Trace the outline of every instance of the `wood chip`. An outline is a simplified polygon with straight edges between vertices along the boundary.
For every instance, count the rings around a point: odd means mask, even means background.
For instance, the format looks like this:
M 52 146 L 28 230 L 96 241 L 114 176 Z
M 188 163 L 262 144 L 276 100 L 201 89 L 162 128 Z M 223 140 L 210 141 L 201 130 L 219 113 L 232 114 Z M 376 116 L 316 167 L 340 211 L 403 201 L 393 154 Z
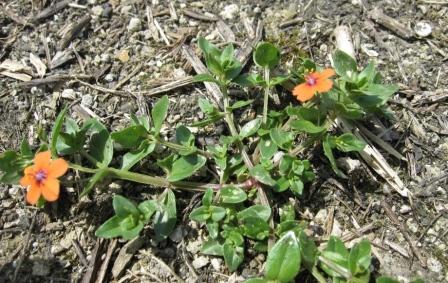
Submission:
M 76 23 L 70 26 L 70 27 L 64 34 L 59 45 L 59 50 L 62 50 L 69 46 L 69 45 L 72 41 L 83 29 L 89 25 L 91 20 L 91 16 L 90 15 L 86 15 L 80 20 Z
M 200 13 L 196 11 L 186 9 L 181 12 L 184 14 L 184 15 L 197 20 L 213 22 L 213 21 L 217 21 L 219 19 L 215 16 L 210 16 Z
M 397 20 L 383 13 L 381 9 L 376 7 L 372 10 L 368 14 L 370 18 L 374 21 L 390 30 L 399 36 L 405 39 L 409 39 L 414 37 L 414 34 L 412 30 L 407 27 Z
M 45 75 L 47 67 L 46 66 L 40 59 L 40 58 L 35 55 L 32 53 L 30 53 L 30 61 L 36 69 L 37 74 L 42 78 Z
M 217 28 L 219 33 L 224 40 L 224 41 L 229 42 L 235 42 L 235 35 L 231 29 L 226 23 L 221 20 L 217 21 Z
M 67 7 L 72 1 L 73 0 L 64 0 L 62 1 L 55 3 L 57 4 L 51 5 L 49 6 L 36 15 L 32 20 L 34 22 L 40 21 L 56 14 Z
M 2 71 L 1 73 L 0 71 L 0 75 L 6 76 L 11 78 L 26 82 L 33 80 L 31 79 L 33 78 L 29 75 L 22 73 L 16 73 L 8 71 Z

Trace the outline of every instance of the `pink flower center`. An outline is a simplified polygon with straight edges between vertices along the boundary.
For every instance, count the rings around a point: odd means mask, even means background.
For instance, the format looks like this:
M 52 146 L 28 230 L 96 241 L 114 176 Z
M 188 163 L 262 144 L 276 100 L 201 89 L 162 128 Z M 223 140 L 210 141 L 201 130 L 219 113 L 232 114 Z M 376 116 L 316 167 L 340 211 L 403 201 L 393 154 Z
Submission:
M 317 79 L 311 75 L 307 75 L 306 77 L 305 75 L 305 81 L 308 86 L 312 86 L 316 85 L 317 81 Z
M 43 170 L 39 170 L 35 175 L 35 178 L 38 183 L 40 183 L 44 181 L 47 177 L 47 173 Z

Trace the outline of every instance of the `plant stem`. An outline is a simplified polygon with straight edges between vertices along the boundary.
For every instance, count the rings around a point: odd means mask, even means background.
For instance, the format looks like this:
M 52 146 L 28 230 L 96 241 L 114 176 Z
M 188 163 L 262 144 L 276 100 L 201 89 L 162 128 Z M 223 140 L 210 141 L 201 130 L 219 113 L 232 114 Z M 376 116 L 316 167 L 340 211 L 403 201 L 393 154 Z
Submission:
M 138 183 L 152 185 L 158 187 L 173 187 L 178 189 L 182 189 L 190 191 L 204 191 L 209 188 L 211 188 L 214 190 L 218 190 L 224 186 L 228 186 L 225 184 L 218 184 L 204 183 L 183 181 L 171 182 L 166 179 L 166 178 L 147 175 L 114 168 L 102 168 L 105 169 L 119 179 L 126 180 Z M 69 163 L 69 168 L 83 172 L 93 174 L 97 173 L 100 169 L 95 169 L 89 168 L 73 163 Z M 250 182 L 246 182 L 238 184 L 227 184 L 237 187 L 245 189 L 252 186 Z
M 104 166 L 99 162 L 91 155 L 84 150 L 81 150 L 81 155 L 87 159 L 88 159 L 95 167 L 100 168 Z
M 264 79 L 267 85 L 264 89 L 264 93 L 263 110 L 263 121 L 262 119 L 263 124 L 266 124 L 267 122 L 268 104 L 270 88 L 269 85 L 270 75 L 270 71 L 269 67 L 265 67 L 264 70 Z
M 235 125 L 232 112 L 228 111 L 229 104 L 228 91 L 226 86 L 221 86 L 221 90 L 223 94 L 223 100 L 225 115 L 225 120 L 233 137 L 238 137 L 238 132 Z M 253 164 L 243 145 L 241 141 L 238 140 L 237 143 L 243 158 L 245 164 L 248 169 L 252 168 Z

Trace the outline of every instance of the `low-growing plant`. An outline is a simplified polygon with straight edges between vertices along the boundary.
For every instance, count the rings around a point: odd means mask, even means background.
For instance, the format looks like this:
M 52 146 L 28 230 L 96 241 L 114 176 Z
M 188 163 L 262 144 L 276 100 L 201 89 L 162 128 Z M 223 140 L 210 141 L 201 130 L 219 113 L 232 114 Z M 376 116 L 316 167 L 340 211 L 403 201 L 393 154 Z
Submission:
M 313 163 L 302 154 L 316 145 L 321 146 L 330 166 L 339 177 L 346 177 L 337 166 L 333 151 L 354 152 L 363 150 L 365 144 L 350 133 L 334 134 L 333 126 L 337 119 L 362 120 L 368 115 L 381 114 L 390 115 L 385 103 L 398 87 L 383 84 L 372 62 L 359 73 L 355 60 L 340 50 L 333 55 L 333 68 L 322 69 L 309 59 L 300 60 L 294 69 L 286 72 L 278 69 L 281 51 L 271 43 L 261 42 L 252 55 L 256 65 L 255 72 L 242 74 L 242 65 L 236 58 L 232 43 L 221 50 L 203 38 L 198 38 L 198 44 L 203 54 L 209 72 L 197 75 L 194 81 L 216 83 L 222 94 L 222 106 L 201 97 L 198 102 L 205 118 L 190 125 L 177 125 L 173 139 L 169 140 L 161 132 L 169 107 L 169 99 L 165 95 L 155 103 L 149 116 L 130 115 L 130 126 L 111 132 L 100 120 L 95 118 L 84 121 L 81 125 L 67 115 L 67 109 L 61 111 L 55 121 L 49 139 L 42 130 L 39 136 L 41 142 L 35 154 L 24 140 L 19 152 L 9 150 L 0 154 L 1 183 L 19 183 L 27 189 L 27 202 L 41 206 L 47 202 L 56 201 L 59 196 L 59 178 L 69 169 L 92 175 L 85 183 L 80 197 L 90 194 L 100 182 L 119 179 L 166 189 L 157 199 L 146 200 L 137 204 L 120 195 L 113 196 L 114 215 L 96 230 L 95 236 L 106 238 L 121 237 L 128 240 L 136 238 L 150 221 L 155 241 L 165 240 L 174 229 L 177 219 L 175 190 L 204 191 L 201 205 L 190 212 L 190 219 L 204 225 L 209 233 L 200 251 L 208 255 L 223 257 L 230 272 L 237 270 L 243 261 L 248 247 L 261 252 L 268 252 L 264 278 L 251 279 L 247 282 L 291 282 L 304 267 L 320 282 L 326 282 L 326 276 L 334 282 L 368 282 L 371 270 L 370 242 L 362 240 L 349 251 L 338 237 L 331 237 L 324 250 L 319 250 L 313 241 L 304 233 L 307 224 L 296 219 L 294 208 L 289 204 L 281 206 L 277 218 L 269 200 L 273 194 L 283 194 L 300 198 L 315 175 Z M 234 118 L 236 112 L 252 104 L 258 97 L 247 100 L 239 100 L 229 96 L 229 88 L 237 87 L 247 91 L 248 95 L 262 91 L 263 108 L 261 114 L 240 127 Z M 230 135 L 222 135 L 217 143 L 200 149 L 190 127 L 201 127 L 222 122 L 226 123 Z M 269 104 L 274 88 L 285 87 L 302 104 L 294 103 L 273 109 Z M 204 184 L 190 180 L 207 164 L 213 164 L 217 178 L 209 177 Z M 150 158 L 158 160 L 154 164 L 164 171 L 163 177 L 143 173 L 142 167 Z M 156 147 L 163 147 L 169 150 L 168 155 L 154 154 Z

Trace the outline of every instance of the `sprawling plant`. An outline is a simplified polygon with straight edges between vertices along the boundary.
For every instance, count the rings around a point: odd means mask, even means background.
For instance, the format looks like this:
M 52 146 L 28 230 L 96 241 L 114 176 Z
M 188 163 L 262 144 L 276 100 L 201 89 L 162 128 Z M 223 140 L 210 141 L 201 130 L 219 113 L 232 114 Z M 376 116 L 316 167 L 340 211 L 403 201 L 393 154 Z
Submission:
M 300 60 L 294 69 L 287 72 L 279 69 L 280 51 L 271 43 L 261 42 L 252 55 L 256 66 L 252 72 L 242 74 L 242 65 L 236 58 L 231 43 L 221 50 L 203 38 L 198 38 L 198 44 L 203 54 L 209 72 L 195 76 L 196 82 L 212 82 L 218 86 L 222 94 L 222 107 L 204 98 L 199 99 L 199 106 L 206 118 L 191 125 L 177 125 L 173 139 L 168 139 L 160 133 L 169 109 L 169 99 L 165 95 L 155 103 L 149 116 L 130 115 L 130 125 L 112 133 L 97 119 L 86 120 L 80 125 L 68 116 L 66 108 L 59 113 L 49 137 L 42 132 L 39 136 L 41 142 L 35 154 L 25 140 L 18 152 L 9 150 L 0 154 L 1 183 L 19 183 L 27 189 L 27 202 L 40 205 L 59 199 L 59 178 L 69 169 L 91 175 L 85 184 L 80 197 L 90 194 L 99 182 L 118 179 L 164 188 L 164 192 L 156 199 L 146 200 L 138 204 L 120 195 L 113 196 L 114 215 L 97 229 L 95 235 L 104 238 L 121 237 L 128 240 L 137 237 L 147 224 L 152 224 L 154 237 L 158 242 L 166 239 L 175 227 L 177 219 L 176 200 L 173 190 L 204 191 L 201 205 L 192 210 L 189 218 L 204 225 L 209 233 L 200 250 L 205 254 L 223 257 L 230 272 L 236 271 L 243 261 L 246 249 L 250 247 L 260 252 L 268 252 L 264 278 L 251 279 L 247 282 L 291 282 L 301 270 L 306 269 L 320 282 L 327 282 L 326 276 L 334 282 L 370 282 L 371 247 L 368 240 L 362 240 L 348 251 L 340 239 L 332 236 L 321 251 L 305 233 L 306 223 L 297 220 L 294 209 L 289 203 L 280 207 L 278 215 L 273 210 L 268 196 L 283 194 L 301 197 L 308 183 L 315 179 L 314 165 L 302 156 L 305 151 L 320 145 L 334 172 L 341 177 L 346 177 L 336 164 L 334 151 L 354 152 L 363 150 L 365 144 L 350 133 L 335 134 L 333 127 L 337 119 L 362 120 L 369 115 L 390 113 L 385 106 L 388 99 L 398 88 L 394 86 L 381 84 L 381 79 L 372 62 L 360 72 L 353 58 L 338 50 L 333 57 L 334 68 L 321 69 L 309 59 Z M 255 118 L 240 127 L 236 121 L 236 112 L 252 104 L 258 97 L 247 100 L 239 100 L 230 96 L 229 88 L 242 88 L 250 94 L 262 92 L 262 112 Z M 218 142 L 203 149 L 197 147 L 191 128 L 224 122 L 227 126 L 230 134 L 221 136 Z M 282 86 L 301 103 L 283 104 L 275 110 L 268 105 L 274 89 Z M 189 181 L 205 164 L 212 164 L 216 174 L 204 183 Z M 164 173 L 163 177 L 141 173 L 150 156 Z M 153 154 L 156 147 L 168 148 L 168 155 Z M 379 278 L 377 283 L 394 282 L 391 278 Z

